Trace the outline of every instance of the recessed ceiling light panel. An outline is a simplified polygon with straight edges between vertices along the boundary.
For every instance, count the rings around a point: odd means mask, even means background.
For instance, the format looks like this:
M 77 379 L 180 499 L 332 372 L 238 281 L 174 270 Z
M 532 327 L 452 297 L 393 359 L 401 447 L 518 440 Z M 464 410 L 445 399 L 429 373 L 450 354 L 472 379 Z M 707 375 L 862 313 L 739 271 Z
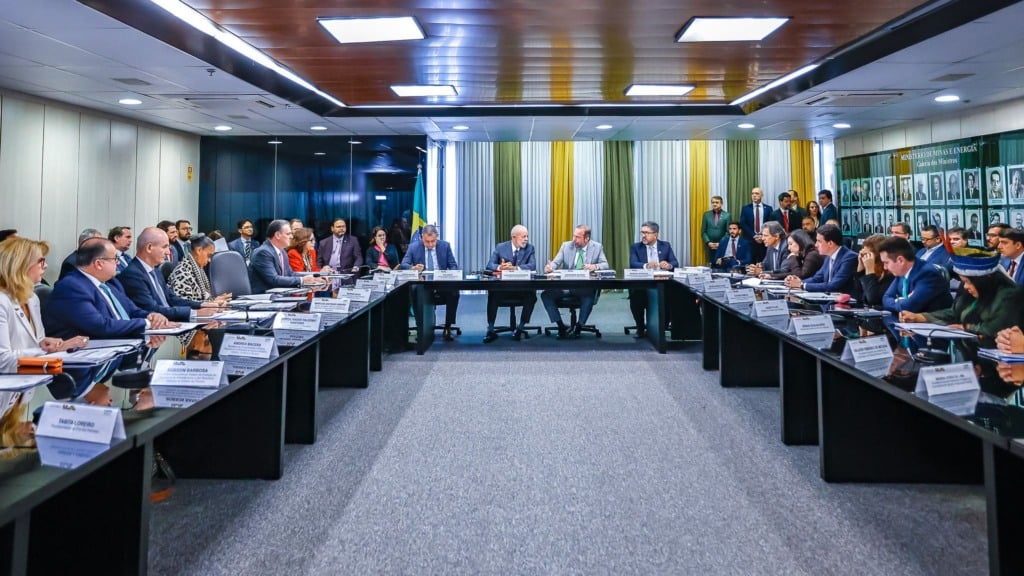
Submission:
M 457 96 L 457 91 L 454 86 L 448 85 L 392 85 L 391 88 L 394 93 L 401 97 L 443 97 L 441 96 L 452 97 Z
M 613 126 L 609 124 L 600 124 L 602 125 L 597 125 L 596 128 L 598 130 L 608 130 L 613 128 Z
M 119 104 L 130 106 L 134 106 L 142 104 L 141 100 L 134 98 L 123 98 L 118 101 Z
M 695 17 L 688 22 L 676 36 L 676 42 L 752 41 L 760 41 L 788 22 L 790 18 L 733 18 Z
M 741 123 L 737 125 L 737 126 L 742 129 L 752 129 L 756 127 L 754 124 L 750 123 Z
M 269 141 L 268 140 L 268 144 L 275 145 L 279 145 L 283 143 L 282 141 L 276 138 Z
M 945 95 L 941 95 L 934 98 L 934 101 L 941 103 L 947 103 L 956 102 L 960 100 L 960 96 L 953 94 L 947 94 Z
M 315 125 L 310 127 L 310 130 L 315 131 L 326 131 L 328 128 L 325 126 L 319 125 Z
M 460 131 L 465 131 L 470 129 L 470 127 L 466 125 L 456 125 L 452 127 L 453 130 Z
M 318 23 L 341 44 L 350 43 L 377 42 L 407 40 L 419 40 L 425 38 L 425 34 L 416 19 L 412 17 L 388 17 L 384 18 L 317 18 Z
M 833 128 L 840 129 L 847 129 L 852 127 L 849 123 L 835 123 L 834 125 L 833 123 Z
M 219 125 L 214 127 L 214 130 L 220 132 L 224 132 L 232 130 L 232 127 L 227 125 Z
M 317 156 L 324 156 L 327 154 L 324 152 L 314 152 L 314 155 Z
M 662 84 L 633 84 L 626 89 L 625 96 L 681 96 L 685 95 L 694 89 L 694 86 L 686 85 Z

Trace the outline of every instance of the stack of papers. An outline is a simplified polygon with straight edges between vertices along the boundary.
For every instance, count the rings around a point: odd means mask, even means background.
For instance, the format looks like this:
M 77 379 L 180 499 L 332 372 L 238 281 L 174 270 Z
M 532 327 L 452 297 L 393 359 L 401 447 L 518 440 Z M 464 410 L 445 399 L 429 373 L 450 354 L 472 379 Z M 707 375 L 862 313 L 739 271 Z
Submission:
M 263 320 L 274 316 L 276 312 L 270 311 L 266 312 L 254 311 L 247 312 L 243 311 L 232 311 L 220 313 L 211 317 L 213 319 L 223 321 L 248 321 L 246 320 L 256 321 Z
M 67 365 L 94 366 L 105 363 L 113 359 L 122 354 L 130 353 L 135 351 L 136 347 L 132 345 L 84 349 L 73 352 L 59 352 L 47 355 L 49 356 L 62 359 L 63 363 Z
M 0 391 L 16 392 L 42 385 L 49 384 L 53 379 L 52 375 L 42 374 L 33 375 L 9 374 L 0 375 Z
M 916 335 L 930 337 L 952 339 L 967 339 L 976 338 L 977 335 L 966 331 L 932 323 L 894 323 L 895 327 L 901 330 L 910 332 Z
M 149 329 L 143 332 L 144 335 L 180 335 L 195 329 L 206 323 L 204 322 L 197 323 L 181 322 L 178 327 L 159 329 Z
M 989 349 L 982 348 L 978 350 L 978 356 L 991 359 L 1001 363 L 1012 364 L 1024 364 L 1024 354 L 1007 353 L 996 349 Z

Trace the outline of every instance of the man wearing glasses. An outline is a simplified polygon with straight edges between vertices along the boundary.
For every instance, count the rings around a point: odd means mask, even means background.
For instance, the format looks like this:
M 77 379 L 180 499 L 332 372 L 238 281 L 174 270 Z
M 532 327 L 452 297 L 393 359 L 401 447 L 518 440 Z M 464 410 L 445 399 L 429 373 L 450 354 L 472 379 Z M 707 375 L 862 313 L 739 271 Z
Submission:
M 268 227 L 267 234 L 267 241 L 252 253 L 250 269 L 250 282 L 253 295 L 263 293 L 272 288 L 309 286 L 315 290 L 323 289 L 325 283 L 321 278 L 314 276 L 299 276 L 295 275 L 288 261 L 287 251 L 293 237 L 293 233 L 288 221 L 279 219 L 271 222 Z
M 952 261 L 950 255 L 946 250 L 937 227 L 929 225 L 924 227 L 920 230 L 921 242 L 923 247 L 915 254 L 915 259 L 931 264 L 937 264 L 951 271 L 952 269 Z
M 78 268 L 56 284 L 43 314 L 44 325 L 48 335 L 60 338 L 68 338 L 79 335 L 103 339 L 140 337 L 144 330 L 177 327 L 176 323 L 170 322 L 164 315 L 138 308 L 126 295 L 118 282 L 114 278 L 117 272 L 117 255 L 113 243 L 104 238 L 88 239 L 79 247 L 76 262 Z
M 630 250 L 630 268 L 643 268 L 655 270 L 670 271 L 678 266 L 678 261 L 669 242 L 659 240 L 660 229 L 658 224 L 652 221 L 647 221 L 642 224 L 640 232 L 641 236 L 640 242 L 633 244 Z M 645 338 L 646 332 L 645 313 L 647 308 L 648 298 L 646 289 L 629 289 L 630 308 L 636 327 L 635 338 Z M 666 318 L 671 318 L 670 312 L 666 309 Z

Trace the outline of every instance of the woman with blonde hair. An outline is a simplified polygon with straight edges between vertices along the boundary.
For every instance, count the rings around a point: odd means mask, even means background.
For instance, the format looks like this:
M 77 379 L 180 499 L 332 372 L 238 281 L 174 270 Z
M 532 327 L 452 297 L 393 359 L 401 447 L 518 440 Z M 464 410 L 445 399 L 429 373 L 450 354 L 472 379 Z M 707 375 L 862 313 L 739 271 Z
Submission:
M 20 237 L 12 237 L 0 244 L 0 372 L 12 373 L 17 371 L 18 357 L 38 356 L 84 346 L 88 342 L 88 337 L 78 336 L 70 339 L 46 338 L 41 314 L 39 299 L 35 293 L 35 285 L 41 282 L 47 267 L 46 258 L 49 248 L 48 243 Z

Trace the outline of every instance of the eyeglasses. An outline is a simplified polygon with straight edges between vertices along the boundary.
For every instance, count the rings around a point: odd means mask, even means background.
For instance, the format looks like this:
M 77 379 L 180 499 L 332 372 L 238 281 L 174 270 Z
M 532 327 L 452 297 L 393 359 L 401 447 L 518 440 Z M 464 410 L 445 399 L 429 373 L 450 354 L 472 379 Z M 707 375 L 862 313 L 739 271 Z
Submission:
M 116 257 L 99 257 L 95 259 L 97 260 L 113 261 L 115 262 L 119 259 L 115 256 Z
M 45 257 L 40 257 L 35 263 L 35 265 L 39 265 L 44 267 L 47 266 L 47 262 Z
M 647 231 L 641 230 L 641 234 L 643 235 L 647 235 L 654 234 L 654 232 L 652 231 Z

